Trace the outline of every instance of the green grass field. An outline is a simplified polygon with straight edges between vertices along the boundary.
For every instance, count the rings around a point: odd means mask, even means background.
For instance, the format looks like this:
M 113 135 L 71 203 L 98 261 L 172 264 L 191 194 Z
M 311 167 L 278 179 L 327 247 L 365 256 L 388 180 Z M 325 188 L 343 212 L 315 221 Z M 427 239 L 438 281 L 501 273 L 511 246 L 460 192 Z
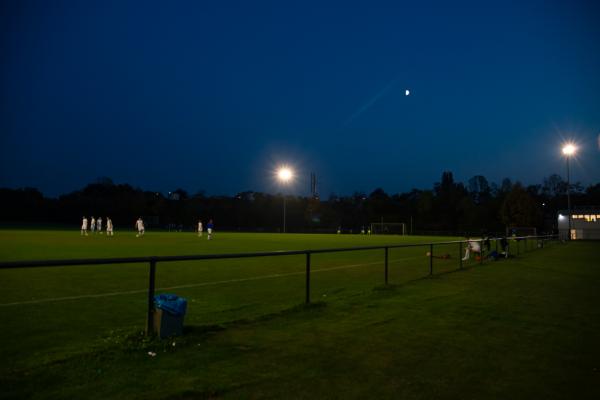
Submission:
M 148 265 L 116 265 L 0 270 L 0 360 L 0 398 L 138 398 L 143 399 L 230 398 L 596 398 L 600 393 L 600 352 L 597 340 L 600 324 L 598 284 L 600 276 L 594 243 L 571 243 L 523 253 L 513 259 L 480 265 L 472 260 L 459 272 L 457 245 L 437 246 L 434 254 L 451 254 L 448 260 L 434 259 L 434 277 L 428 277 L 429 263 L 425 247 L 390 250 L 390 286 L 383 286 L 383 250 L 312 255 L 312 306 L 304 306 L 304 256 L 297 256 L 158 264 L 157 291 L 175 293 L 188 299 L 185 336 L 171 340 L 146 340 L 141 333 L 145 325 Z M 454 238 L 329 235 L 286 235 L 218 233 L 211 242 L 189 233 L 150 233 L 139 239 L 132 233 L 119 233 L 113 238 L 98 236 L 80 237 L 78 232 L 0 230 L 0 260 L 7 260 L 199 254 L 309 249 L 442 241 Z

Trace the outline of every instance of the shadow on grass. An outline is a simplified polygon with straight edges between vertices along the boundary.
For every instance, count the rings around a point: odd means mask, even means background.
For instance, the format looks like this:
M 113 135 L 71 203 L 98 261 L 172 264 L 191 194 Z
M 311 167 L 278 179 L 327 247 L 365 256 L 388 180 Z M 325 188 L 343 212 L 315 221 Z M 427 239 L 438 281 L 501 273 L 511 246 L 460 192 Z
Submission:
M 109 335 L 103 338 L 100 346 L 95 346 L 91 353 L 101 352 L 106 355 L 110 353 L 147 351 L 152 352 L 172 352 L 189 344 L 197 345 L 197 343 L 232 328 L 260 323 L 281 318 L 288 318 L 294 316 L 300 316 L 304 318 L 318 317 L 326 305 L 323 301 L 306 304 L 300 304 L 277 312 L 266 314 L 250 319 L 240 319 L 220 324 L 192 325 L 183 326 L 183 336 L 174 336 L 161 339 L 157 336 L 146 336 L 144 331 L 138 331 L 134 333 L 130 331 L 111 331 Z
M 479 264 L 472 266 L 465 266 L 451 270 L 434 273 L 431 275 L 428 274 L 418 278 L 410 279 L 401 283 L 391 283 L 374 286 L 372 290 L 375 292 L 384 293 L 393 293 L 397 291 L 410 285 L 424 281 L 435 279 L 439 279 L 447 275 L 468 271 L 474 268 L 480 267 Z
M 183 332 L 183 337 L 190 335 L 191 336 L 200 337 L 217 333 L 233 327 L 250 325 L 255 323 L 268 321 L 280 318 L 284 318 L 302 314 L 303 318 L 309 315 L 314 315 L 326 307 L 327 303 L 320 301 L 306 304 L 301 304 L 275 312 L 262 315 L 252 318 L 243 318 L 220 324 L 202 325 L 189 325 L 184 327 Z

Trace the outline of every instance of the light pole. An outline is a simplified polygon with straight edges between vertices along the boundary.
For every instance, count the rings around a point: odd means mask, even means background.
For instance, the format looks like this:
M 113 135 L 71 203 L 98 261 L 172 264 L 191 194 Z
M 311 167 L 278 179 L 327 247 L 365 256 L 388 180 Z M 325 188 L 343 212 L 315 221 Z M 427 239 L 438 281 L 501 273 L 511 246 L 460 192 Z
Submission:
M 278 169 L 277 175 L 279 180 L 282 184 L 286 184 L 292 180 L 293 176 L 293 171 L 288 167 L 284 166 Z M 283 197 L 283 233 L 286 233 L 286 197 L 284 192 Z
M 574 155 L 577 150 L 576 146 L 570 143 L 566 143 L 562 149 L 562 153 L 566 156 L 567 176 L 567 190 L 568 212 L 568 240 L 571 240 L 571 219 L 572 217 L 570 195 L 570 171 L 569 160 L 572 155 Z

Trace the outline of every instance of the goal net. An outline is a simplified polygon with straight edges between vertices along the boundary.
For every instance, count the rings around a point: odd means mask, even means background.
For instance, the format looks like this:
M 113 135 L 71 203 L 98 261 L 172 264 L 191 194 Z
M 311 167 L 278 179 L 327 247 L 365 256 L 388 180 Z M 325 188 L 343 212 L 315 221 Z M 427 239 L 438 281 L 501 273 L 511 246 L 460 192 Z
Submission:
M 377 223 L 371 223 L 370 225 L 372 234 L 389 234 L 402 235 L 406 235 L 406 223 L 383 223 L 379 222 Z

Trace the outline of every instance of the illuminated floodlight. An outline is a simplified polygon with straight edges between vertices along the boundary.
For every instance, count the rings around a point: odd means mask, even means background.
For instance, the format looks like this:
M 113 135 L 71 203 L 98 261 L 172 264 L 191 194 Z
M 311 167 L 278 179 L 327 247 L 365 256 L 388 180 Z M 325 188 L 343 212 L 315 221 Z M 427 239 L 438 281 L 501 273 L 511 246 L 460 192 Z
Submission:
M 289 167 L 284 165 L 280 167 L 277 171 L 277 178 L 282 184 L 286 184 L 292 180 L 294 176 L 293 170 Z M 286 233 L 286 197 L 284 194 L 283 199 L 283 233 Z
M 286 183 L 290 181 L 293 177 L 293 171 L 288 167 L 282 167 L 278 170 L 277 174 L 278 178 L 281 182 Z
M 570 190 L 571 186 L 570 181 L 570 170 L 569 161 L 571 157 L 575 154 L 578 149 L 572 142 L 563 144 L 562 151 L 563 155 L 565 155 L 567 172 L 567 197 L 568 217 L 567 215 L 568 221 L 568 240 L 572 239 L 571 221 L 572 217 L 571 203 L 570 196 Z M 559 214 L 559 220 L 561 217 Z
M 570 143 L 568 143 L 564 145 L 562 149 L 562 153 L 567 156 L 570 156 L 576 153 L 577 149 L 577 148 L 574 144 Z

